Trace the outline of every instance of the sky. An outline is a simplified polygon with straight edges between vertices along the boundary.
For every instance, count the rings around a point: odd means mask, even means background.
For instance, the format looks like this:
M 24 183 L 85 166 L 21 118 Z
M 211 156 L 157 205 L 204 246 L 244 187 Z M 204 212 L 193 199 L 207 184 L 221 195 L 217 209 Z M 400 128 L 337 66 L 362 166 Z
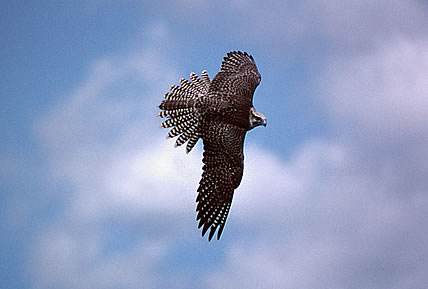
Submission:
M 428 225 L 428 11 L 428 2 L 421 0 L 347 0 L 259 1 L 249 0 L 189 1 L 90 0 L 86 1 L 15 1 L 0 3 L 1 63 L 0 138 L 0 288 L 223 288 L 382 289 L 425 288 L 428 283 Z M 255 128 L 246 136 L 244 178 L 235 194 L 231 210 L 221 239 L 208 242 L 197 228 L 195 208 L 196 191 L 201 173 L 203 148 L 200 141 L 189 155 L 165 138 L 168 130 L 160 129 L 157 106 L 171 85 L 205 69 L 212 78 L 218 71 L 222 58 L 233 49 L 252 54 L 263 78 L 254 96 L 254 107 L 268 117 L 268 126 Z

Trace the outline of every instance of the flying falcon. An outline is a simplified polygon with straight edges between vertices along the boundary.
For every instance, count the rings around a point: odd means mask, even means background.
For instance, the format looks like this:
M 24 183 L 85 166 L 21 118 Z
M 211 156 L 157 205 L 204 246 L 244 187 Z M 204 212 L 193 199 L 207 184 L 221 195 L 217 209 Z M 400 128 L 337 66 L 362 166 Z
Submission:
M 202 237 L 210 227 L 209 242 L 218 228 L 217 239 L 220 239 L 230 209 L 234 191 L 240 184 L 243 173 L 243 146 L 246 133 L 254 127 L 267 124 L 266 117 L 261 113 L 256 111 L 252 103 L 254 91 L 260 82 L 261 78 L 255 63 L 253 57 L 245 52 L 228 52 L 221 65 L 221 70 L 211 82 L 206 71 L 202 71 L 201 78 L 192 72 L 190 76 L 190 80 L 180 79 L 180 85 L 174 85 L 170 87 L 170 91 L 165 94 L 165 98 L 159 106 L 161 110 L 159 117 L 167 118 L 160 127 L 165 128 L 173 127 L 168 134 L 169 139 L 178 136 L 175 146 L 180 146 L 187 142 L 186 153 L 190 152 L 200 138 L 202 139 L 204 148 L 203 159 L 203 173 L 199 184 L 196 209 L 199 222 L 198 228 L 203 226 Z

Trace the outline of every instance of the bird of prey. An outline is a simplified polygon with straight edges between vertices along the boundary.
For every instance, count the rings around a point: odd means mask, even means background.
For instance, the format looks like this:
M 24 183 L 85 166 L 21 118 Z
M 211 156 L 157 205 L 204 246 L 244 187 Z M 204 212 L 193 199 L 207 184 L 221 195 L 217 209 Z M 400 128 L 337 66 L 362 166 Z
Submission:
M 201 78 L 192 72 L 190 76 L 190 81 L 182 78 L 179 85 L 172 85 L 159 106 L 161 111 L 158 117 L 167 118 L 160 127 L 165 128 L 172 127 L 167 137 L 172 138 L 178 136 L 175 146 L 180 146 L 187 142 L 186 153 L 190 152 L 200 138 L 203 142 L 204 151 L 203 156 L 203 171 L 198 190 L 197 203 L 197 220 L 199 220 L 198 228 L 202 227 L 202 237 L 210 227 L 209 240 L 210 242 L 218 227 L 217 239 L 220 239 L 231 205 L 234 192 L 242 180 L 244 155 L 243 151 L 244 139 L 247 132 L 257 126 L 267 124 L 266 117 L 261 113 L 256 111 L 253 105 L 253 94 L 261 79 L 253 57 L 245 52 L 234 51 L 227 53 L 221 65 L 221 70 L 211 81 L 206 71 L 202 71 Z

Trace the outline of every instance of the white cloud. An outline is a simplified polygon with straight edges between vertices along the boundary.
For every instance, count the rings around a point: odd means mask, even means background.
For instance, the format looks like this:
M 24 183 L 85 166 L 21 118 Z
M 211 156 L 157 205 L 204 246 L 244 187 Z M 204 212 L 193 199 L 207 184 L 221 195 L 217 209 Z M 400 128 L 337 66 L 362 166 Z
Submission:
M 78 288 L 119 288 L 156 287 L 161 278 L 154 273 L 154 268 L 170 248 L 170 235 L 177 235 L 177 239 L 184 238 L 186 230 L 179 219 L 187 220 L 186 214 L 193 219 L 195 191 L 201 168 L 200 152 L 197 146 L 191 154 L 185 154 L 183 149 L 174 149 L 172 141 L 165 140 L 166 131 L 162 131 L 159 127 L 161 120 L 155 117 L 158 112 L 156 107 L 162 96 L 161 92 L 178 79 L 174 69 L 165 65 L 165 56 L 157 47 L 160 43 L 150 44 L 130 55 L 105 57 L 95 62 L 90 68 L 85 80 L 50 111 L 41 118 L 36 127 L 40 141 L 46 149 L 51 166 L 51 181 L 65 183 L 69 189 L 64 211 L 59 214 L 53 222 L 38 232 L 30 265 L 35 277 L 36 288 L 57 287 Z M 142 231 L 150 235 L 142 235 L 129 250 L 114 250 L 105 252 L 106 242 L 103 238 L 104 224 L 115 221 L 131 227 L 133 223 L 140 224 Z M 156 26 L 151 36 L 159 34 L 160 27 Z M 155 37 L 153 41 L 162 41 L 163 36 Z
M 182 150 L 174 150 L 172 143 L 164 140 L 166 132 L 159 128 L 160 121 L 155 118 L 157 111 L 156 107 L 162 96 L 157 94 L 165 90 L 171 82 L 176 82 L 174 69 L 164 66 L 162 52 L 149 46 L 126 57 L 106 57 L 96 62 L 91 68 L 85 81 L 72 93 L 41 119 L 37 129 L 43 144 L 48 148 L 53 169 L 53 174 L 69 183 L 74 189 L 78 197 L 74 200 L 78 210 L 84 209 L 104 214 L 107 210 L 113 213 L 116 206 L 127 206 L 129 212 L 141 214 L 151 210 L 176 210 L 181 207 L 169 200 L 176 190 L 180 191 L 187 190 L 193 191 L 190 181 L 196 181 L 197 177 L 191 177 L 200 167 L 197 148 L 193 154 L 185 155 Z M 133 79 L 143 84 L 141 91 L 134 91 L 136 85 Z M 180 169 L 180 177 L 174 173 Z M 159 30 L 156 25 L 154 34 Z
M 34 269 L 36 273 L 36 288 L 75 288 L 118 288 L 157 287 L 159 281 L 154 274 L 154 268 L 162 259 L 168 250 L 168 246 L 159 240 L 147 240 L 141 245 L 131 251 L 124 251 L 119 253 L 104 254 L 102 233 L 92 226 L 86 228 L 82 225 L 78 227 L 58 227 L 42 232 L 37 241 L 32 256 Z
M 339 119 L 344 120 L 347 127 L 352 126 L 357 129 L 364 130 L 363 134 L 370 133 L 372 138 L 380 137 L 398 139 L 402 137 L 406 138 L 413 134 L 427 134 L 428 112 L 428 99 L 426 95 L 428 88 L 428 40 L 414 41 L 402 38 L 398 38 L 393 41 L 379 45 L 375 50 L 365 55 L 342 59 L 337 59 L 329 64 L 322 80 L 325 91 L 323 98 L 333 115 Z M 335 121 L 340 125 L 341 121 Z
M 371 49 L 332 57 L 320 77 L 322 97 L 334 127 L 338 128 L 335 139 L 328 142 L 314 142 L 300 148 L 289 162 L 280 162 L 268 153 L 252 151 L 253 155 L 262 154 L 259 159 L 248 162 L 257 165 L 247 170 L 251 184 L 244 184 L 239 189 L 236 201 L 247 202 L 238 210 L 239 225 L 247 227 L 240 233 L 244 236 L 240 242 L 229 248 L 225 267 L 209 274 L 206 281 L 211 288 L 233 287 L 262 288 L 418 288 L 427 282 L 423 274 L 428 268 L 428 259 L 420 256 L 428 239 L 428 231 L 425 224 L 428 184 L 426 180 L 428 156 L 426 147 L 428 106 L 426 94 L 428 90 L 428 47 L 425 38 L 416 40 L 411 37 L 393 37 L 387 41 L 375 42 Z M 246 192 L 252 197 L 243 197 Z M 375 37 L 375 33 L 364 37 Z
M 283 217 L 298 214 L 306 210 L 307 199 L 312 199 L 318 190 L 314 185 L 324 183 L 323 178 L 338 168 L 343 160 L 343 153 L 342 148 L 332 143 L 317 141 L 305 143 L 287 163 L 281 161 L 277 155 L 255 147 L 250 147 L 246 152 L 246 167 L 244 171 L 244 177 L 241 185 L 237 190 L 235 197 L 234 207 L 243 226 L 257 223 L 257 226 L 264 227 L 266 223 L 273 227 L 284 223 Z
M 259 153 L 262 158 L 248 163 L 254 166 L 248 170 L 257 172 L 249 182 L 260 183 L 261 187 L 243 184 L 238 193 L 232 213 L 234 220 L 229 222 L 229 229 L 239 232 L 232 237 L 238 239 L 227 249 L 225 266 L 207 274 L 206 281 L 209 288 L 239 287 L 252 288 L 373 288 L 418 288 L 426 282 L 423 272 L 428 268 L 428 259 L 421 256 L 428 238 L 428 231 L 425 226 L 427 195 L 410 187 L 404 192 L 390 184 L 393 178 L 408 182 L 407 175 L 395 170 L 381 176 L 360 170 L 367 159 L 356 159 L 355 148 L 326 142 L 316 142 L 302 148 L 290 162 L 274 164 L 266 152 L 251 150 L 253 154 Z M 379 171 L 387 168 L 390 164 L 382 162 Z M 416 270 L 408 270 L 409 266 Z
M 179 11 L 180 19 L 186 19 L 192 17 L 193 22 L 203 27 L 208 24 L 220 27 L 222 32 L 227 37 L 234 37 L 241 41 L 245 40 L 250 47 L 254 45 L 260 47 L 262 52 L 269 55 L 273 54 L 276 60 L 289 60 L 297 56 L 304 61 L 309 58 L 312 63 L 325 60 L 320 58 L 326 55 L 337 54 L 347 55 L 363 53 L 372 49 L 380 43 L 385 43 L 398 36 L 407 35 L 413 38 L 425 37 L 428 20 L 425 16 L 426 6 L 422 1 L 413 0 L 407 1 L 398 0 L 388 1 L 352 0 L 348 1 L 328 0 L 280 1 L 272 1 L 236 0 L 234 1 L 218 1 L 210 3 L 201 1 L 197 4 L 186 1 L 174 1 L 172 5 L 175 10 Z M 222 21 L 226 17 L 228 21 Z

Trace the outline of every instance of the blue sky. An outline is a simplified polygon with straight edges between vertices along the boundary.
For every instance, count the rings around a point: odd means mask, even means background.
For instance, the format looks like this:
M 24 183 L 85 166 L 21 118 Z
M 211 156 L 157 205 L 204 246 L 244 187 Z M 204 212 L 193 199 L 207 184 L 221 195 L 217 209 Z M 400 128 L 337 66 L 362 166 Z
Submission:
M 1 77 L 0 206 L 0 283 L 2 288 L 368 288 L 422 288 L 427 285 L 428 203 L 428 149 L 428 80 L 428 6 L 426 1 L 409 0 L 347 1 L 330 0 L 280 1 L 135 1 L 94 0 L 90 1 L 4 1 L 1 5 Z M 251 130 L 246 139 L 244 180 L 236 192 L 230 215 L 221 240 L 209 242 L 200 236 L 195 219 L 196 190 L 201 172 L 201 143 L 187 156 L 182 148 L 175 149 L 172 140 L 165 140 L 166 130 L 160 130 L 157 107 L 169 86 L 193 71 L 199 74 L 205 68 L 212 78 L 219 69 L 222 58 L 230 50 L 243 50 L 253 55 L 262 75 L 262 81 L 255 94 L 254 105 L 268 117 L 268 127 Z

